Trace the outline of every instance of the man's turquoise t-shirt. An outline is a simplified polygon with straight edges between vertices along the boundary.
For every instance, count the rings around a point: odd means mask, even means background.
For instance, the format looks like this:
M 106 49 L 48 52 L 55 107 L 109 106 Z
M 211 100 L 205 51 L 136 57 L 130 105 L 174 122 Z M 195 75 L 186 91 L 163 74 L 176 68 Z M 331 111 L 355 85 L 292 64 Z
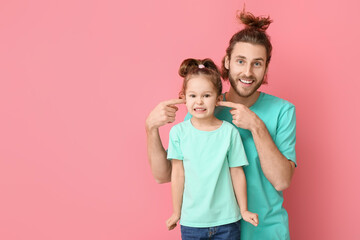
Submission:
M 241 240 L 256 240 L 260 239 L 273 240 L 283 240 L 290 239 L 288 223 L 288 215 L 286 211 L 283 207 L 283 193 L 276 190 L 264 175 L 261 167 L 259 158 L 251 132 L 248 130 L 238 128 L 249 163 L 244 169 L 247 181 L 248 206 L 248 210 L 259 215 L 259 225 L 256 227 L 244 221 L 241 222 Z M 256 102 L 250 108 L 265 124 L 273 140 L 281 153 L 288 159 L 296 163 L 295 145 L 296 139 L 296 124 L 295 109 L 294 105 L 284 100 L 268 94 L 261 93 Z M 219 119 L 232 123 L 232 116 L 229 112 L 230 108 L 224 107 L 217 107 L 215 110 L 215 116 Z M 190 119 L 192 115 L 188 114 L 184 120 Z M 224 94 L 224 102 L 226 100 Z
M 185 179 L 180 224 L 185 226 L 194 227 L 212 227 L 232 223 L 241 219 L 239 208 L 237 203 L 232 184 L 229 168 L 247 165 L 248 163 L 239 133 L 234 126 L 224 120 L 220 127 L 212 131 L 202 131 L 195 128 L 189 119 L 172 127 L 170 132 L 167 158 L 182 160 L 185 174 Z

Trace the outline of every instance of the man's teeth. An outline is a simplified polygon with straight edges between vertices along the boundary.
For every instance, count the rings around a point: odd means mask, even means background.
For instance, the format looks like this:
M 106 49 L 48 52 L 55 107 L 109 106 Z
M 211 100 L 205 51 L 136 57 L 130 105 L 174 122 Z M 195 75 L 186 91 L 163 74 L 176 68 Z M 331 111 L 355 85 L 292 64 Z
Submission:
M 240 79 L 240 81 L 244 83 L 249 84 L 253 82 L 253 80 L 248 80 Z

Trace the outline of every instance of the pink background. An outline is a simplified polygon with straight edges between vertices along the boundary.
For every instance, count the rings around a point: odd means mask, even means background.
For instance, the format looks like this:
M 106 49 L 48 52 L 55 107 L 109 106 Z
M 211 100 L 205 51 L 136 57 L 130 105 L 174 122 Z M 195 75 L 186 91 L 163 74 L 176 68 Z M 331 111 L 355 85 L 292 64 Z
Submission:
M 230 37 L 240 28 L 235 19 L 235 12 L 243 6 L 243 1 L 189 1 L 117 1 L 113 0 L 91 1 L 80 0 L 50 1 L 1 1 L 0 13 L 0 239 L 8 240 L 119 239 L 179 239 L 179 228 L 169 233 L 164 225 L 171 212 L 170 184 L 158 185 L 152 178 L 146 156 L 144 121 L 150 110 L 160 101 L 176 97 L 182 83 L 176 72 L 182 60 L 189 57 L 202 58 L 211 57 L 219 64 Z M 275 1 L 258 0 L 247 2 L 247 9 L 258 15 L 270 15 L 274 20 L 268 31 L 272 38 L 274 50 L 269 72 L 269 86 L 262 86 L 262 91 L 285 98 L 297 106 L 297 143 L 298 165 L 291 188 L 285 191 L 285 205 L 289 213 L 292 239 L 360 239 L 358 228 L 360 193 L 359 158 L 357 154 L 359 130 L 359 99 L 357 95 L 360 85 L 358 78 L 360 49 L 359 14 L 360 5 L 356 0 L 334 1 Z M 160 130 L 166 146 L 169 125 Z M 176 121 L 180 122 L 186 113 L 183 106 Z

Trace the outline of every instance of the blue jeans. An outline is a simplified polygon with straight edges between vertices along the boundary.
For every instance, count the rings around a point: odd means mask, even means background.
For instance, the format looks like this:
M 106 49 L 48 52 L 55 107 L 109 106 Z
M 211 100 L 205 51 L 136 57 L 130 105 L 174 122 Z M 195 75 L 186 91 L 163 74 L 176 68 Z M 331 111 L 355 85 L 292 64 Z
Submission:
M 237 222 L 228 224 L 214 227 L 206 228 L 201 228 L 182 226 L 181 224 L 181 234 L 182 240 L 240 240 L 240 221 Z

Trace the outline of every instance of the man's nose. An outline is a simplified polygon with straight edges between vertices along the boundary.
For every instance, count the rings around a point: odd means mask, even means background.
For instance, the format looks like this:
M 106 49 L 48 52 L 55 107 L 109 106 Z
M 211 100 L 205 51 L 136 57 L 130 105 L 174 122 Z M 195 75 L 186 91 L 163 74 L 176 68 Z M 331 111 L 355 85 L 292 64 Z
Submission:
M 244 74 L 246 75 L 244 76 L 250 77 L 252 74 L 252 68 L 251 64 L 247 64 L 245 68 Z

